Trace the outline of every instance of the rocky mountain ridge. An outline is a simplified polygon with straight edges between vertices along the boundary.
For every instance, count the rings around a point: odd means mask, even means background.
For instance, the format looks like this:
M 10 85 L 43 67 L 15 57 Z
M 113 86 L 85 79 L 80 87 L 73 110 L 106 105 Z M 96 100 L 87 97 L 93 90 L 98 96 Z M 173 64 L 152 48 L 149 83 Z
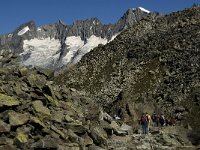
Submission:
M 117 23 L 105 25 L 101 23 L 101 21 L 96 18 L 93 18 L 85 20 L 79 20 L 75 21 L 72 25 L 66 25 L 61 21 L 57 22 L 59 23 L 45 25 L 38 28 L 33 21 L 24 24 L 19 27 L 12 33 L 0 36 L 0 50 L 9 50 L 16 54 L 18 54 L 22 57 L 22 61 L 25 65 L 30 66 L 38 66 L 38 67 L 55 69 L 67 64 L 76 63 L 80 60 L 82 56 L 89 52 L 92 49 L 100 44 L 105 44 L 112 40 L 123 30 L 131 26 L 136 23 L 140 20 L 145 16 L 151 14 L 150 12 L 141 7 L 134 9 L 130 9 L 121 17 Z
M 148 112 L 153 113 L 153 111 L 161 113 L 165 113 L 167 117 L 173 116 L 177 119 L 177 123 L 187 128 L 192 128 L 196 133 L 200 128 L 200 121 L 198 115 L 200 111 L 199 106 L 199 75 L 198 71 L 200 66 L 199 55 L 200 48 L 199 44 L 200 36 L 199 15 L 200 9 L 199 5 L 191 8 L 164 16 L 151 16 L 143 19 L 131 28 L 124 31 L 111 42 L 104 46 L 99 46 L 89 53 L 85 55 L 79 63 L 70 70 L 66 71 L 57 77 L 58 82 L 85 92 L 92 97 L 99 103 L 103 105 L 106 111 L 113 115 L 120 115 L 126 123 L 137 124 L 138 119 L 142 112 Z

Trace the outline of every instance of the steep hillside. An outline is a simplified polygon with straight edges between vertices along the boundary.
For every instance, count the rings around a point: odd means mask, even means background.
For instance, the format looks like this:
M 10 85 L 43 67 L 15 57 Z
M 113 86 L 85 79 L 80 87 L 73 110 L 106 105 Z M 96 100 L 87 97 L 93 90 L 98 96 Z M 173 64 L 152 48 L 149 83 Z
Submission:
M 39 150 L 43 149 L 52 150 L 102 150 L 125 149 L 138 149 L 143 150 L 151 148 L 152 149 L 186 149 L 188 148 L 193 149 L 197 148 L 187 139 L 187 130 L 180 126 L 166 127 L 162 129 L 156 128 L 151 130 L 151 135 L 144 135 L 138 134 L 139 129 L 126 124 L 121 120 L 117 120 L 104 111 L 94 99 L 87 97 L 85 93 L 64 85 L 57 85 L 53 80 L 52 71 L 39 68 L 33 68 L 31 69 L 18 63 L 18 57 L 9 52 L 0 53 L 1 68 L 0 69 L 0 150 Z M 198 144 L 198 138 L 195 142 L 194 144 Z
M 148 16 L 132 27 L 123 32 L 115 38 L 115 40 L 104 46 L 99 46 L 89 53 L 84 56 L 80 62 L 69 70 L 61 74 L 57 77 L 57 81 L 61 84 L 65 84 L 80 90 L 84 91 L 98 102 L 104 106 L 106 110 L 112 114 L 119 113 L 126 122 L 137 122 L 138 116 L 145 111 L 151 112 L 155 111 L 166 114 L 176 116 L 177 121 L 185 126 L 190 126 L 195 129 L 200 129 L 200 122 L 199 118 L 200 108 L 200 103 L 199 99 L 200 93 L 200 73 L 199 75 L 200 65 L 200 7 L 196 6 L 182 11 L 163 16 Z

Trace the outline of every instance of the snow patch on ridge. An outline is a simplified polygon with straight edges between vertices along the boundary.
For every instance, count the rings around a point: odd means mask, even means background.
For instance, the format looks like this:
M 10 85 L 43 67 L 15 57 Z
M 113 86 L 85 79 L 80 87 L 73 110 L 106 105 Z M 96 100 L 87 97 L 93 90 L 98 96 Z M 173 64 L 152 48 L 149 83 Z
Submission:
M 106 38 L 97 37 L 94 35 L 91 36 L 91 37 L 87 39 L 87 43 L 85 45 L 83 40 L 81 40 L 80 36 L 76 37 L 75 36 L 67 37 L 65 42 L 69 49 L 69 51 L 65 57 L 63 59 L 63 64 L 74 63 L 76 63 L 81 60 L 82 56 L 89 52 L 94 48 L 98 46 L 99 44 L 103 44 L 103 45 L 107 43 L 108 42 Z
M 72 59 L 77 52 L 78 50 L 84 46 L 84 41 L 82 41 L 80 36 L 69 36 L 71 37 L 67 37 L 65 42 L 68 47 L 69 51 L 65 57 L 63 59 L 63 64 L 66 64 L 71 62 L 72 60 Z
M 82 57 L 83 56 L 87 53 L 91 51 L 92 49 L 96 47 L 100 44 L 106 45 L 104 44 L 108 43 L 108 40 L 105 38 L 97 37 L 94 35 L 91 36 L 91 37 L 87 39 L 87 43 L 78 51 L 78 55 L 74 58 L 73 63 L 76 63 L 80 61 Z
M 114 40 L 120 33 L 121 32 L 117 33 L 114 35 L 112 37 L 108 43 Z
M 138 7 L 139 9 L 147 13 L 150 13 L 150 11 L 142 7 Z
M 25 27 L 21 30 L 18 32 L 19 37 L 20 36 L 24 34 L 28 31 L 30 30 L 28 26 Z
M 54 64 L 55 62 L 59 57 L 60 53 L 58 53 L 61 47 L 60 41 L 56 39 L 44 38 L 46 39 L 41 39 L 33 38 L 35 39 L 28 40 L 24 40 L 24 44 L 23 46 L 24 52 L 20 54 L 23 56 L 29 56 L 23 63 L 28 66 L 30 65 L 33 66 L 47 67 L 50 65 Z

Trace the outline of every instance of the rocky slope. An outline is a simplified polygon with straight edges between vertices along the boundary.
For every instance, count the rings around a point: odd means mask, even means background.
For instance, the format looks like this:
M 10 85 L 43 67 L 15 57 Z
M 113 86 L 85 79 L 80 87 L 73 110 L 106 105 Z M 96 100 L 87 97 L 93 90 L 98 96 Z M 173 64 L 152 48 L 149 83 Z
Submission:
M 99 46 L 89 53 L 85 55 L 79 63 L 70 70 L 63 73 L 57 77 L 58 82 L 75 88 L 84 91 L 98 102 L 104 106 L 105 110 L 111 114 L 121 115 L 125 122 L 130 123 L 136 123 L 138 118 L 142 112 L 151 112 L 155 111 L 164 113 L 168 116 L 175 116 L 178 124 L 191 128 L 195 131 L 199 131 L 200 127 L 199 112 L 200 114 L 199 85 L 200 47 L 200 7 L 196 6 L 182 11 L 163 16 L 150 16 L 143 19 L 131 28 L 123 32 L 119 35 L 111 42 L 104 46 Z
M 20 26 L 12 33 L 0 36 L 0 50 L 9 50 L 16 54 L 20 54 L 22 58 L 23 63 L 27 66 L 36 66 L 53 69 L 59 68 L 67 64 L 76 63 L 87 53 L 92 49 L 100 44 L 105 44 L 109 42 L 115 38 L 121 31 L 131 26 L 136 23 L 140 20 L 145 16 L 151 14 L 151 13 L 143 8 L 140 7 L 135 9 L 130 9 L 121 17 L 117 23 L 113 24 L 104 25 L 97 18 L 93 18 L 85 20 L 79 20 L 75 21 L 72 25 L 66 25 L 61 21 L 57 22 L 59 23 L 45 25 L 37 28 L 33 20 Z
M 151 15 L 146 17 L 132 27 L 127 29 L 115 38 L 116 39 L 104 46 L 100 45 L 89 53 L 85 55 L 77 65 L 69 67 L 55 78 L 52 70 L 37 67 L 31 68 L 25 66 L 21 63 L 17 53 L 15 54 L 7 49 L 0 51 L 0 150 L 11 150 L 28 149 L 32 150 L 43 149 L 70 150 L 130 150 L 152 150 L 157 149 L 164 150 L 168 149 L 175 150 L 183 149 L 188 150 L 199 149 L 200 140 L 199 101 L 199 75 L 200 25 L 200 7 L 197 6 L 183 11 L 164 16 Z M 167 117 L 171 115 L 175 116 L 177 121 L 175 126 L 169 126 L 160 128 L 151 128 L 151 134 L 145 136 L 141 134 L 141 130 L 137 122 L 142 112 L 145 111 L 151 113 L 155 110 L 159 113 L 164 113 Z M 16 34 L 21 34 L 25 32 L 28 34 L 34 34 L 34 32 L 28 32 L 25 24 L 24 28 L 19 28 Z M 121 119 L 117 120 L 112 117 L 117 114 Z M 11 42 L 13 47 L 17 46 Z
M 133 131 L 133 127 L 126 124 L 121 120 L 115 120 L 109 114 L 102 110 L 101 106 L 93 99 L 89 97 L 88 98 L 84 92 L 77 91 L 76 89 L 61 85 L 56 84 L 53 80 L 53 72 L 49 70 L 38 68 L 34 68 L 30 69 L 23 65 L 18 63 L 18 57 L 9 52 L 0 54 L 1 65 L 0 74 L 0 150 L 36 150 L 43 149 L 66 150 L 110 150 L 131 149 L 135 150 L 154 149 L 170 149 L 174 150 L 181 149 L 196 149 L 187 138 L 187 130 L 182 127 L 177 126 L 173 127 L 166 127 L 162 129 L 156 128 L 152 128 L 151 135 L 146 136 L 139 134 L 140 130 L 135 128 Z

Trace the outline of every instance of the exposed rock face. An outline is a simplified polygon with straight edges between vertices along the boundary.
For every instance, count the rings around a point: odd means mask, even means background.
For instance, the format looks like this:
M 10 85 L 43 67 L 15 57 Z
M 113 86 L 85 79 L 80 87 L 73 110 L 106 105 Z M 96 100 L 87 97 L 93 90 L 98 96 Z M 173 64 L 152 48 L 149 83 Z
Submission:
M 58 80 L 79 90 L 85 91 L 88 95 L 92 96 L 107 109 L 110 114 L 116 114 L 121 115 L 125 122 L 133 122 L 137 123 L 138 116 L 143 112 L 148 112 L 152 113 L 154 110 L 161 113 L 165 113 L 169 116 L 176 116 L 177 122 L 186 126 L 190 126 L 194 129 L 200 129 L 199 111 L 199 70 L 200 34 L 200 29 L 199 25 L 200 21 L 200 7 L 194 7 L 190 9 L 164 16 L 151 16 L 143 19 L 131 28 L 121 33 L 115 40 L 104 46 L 100 46 L 96 48 L 91 52 L 84 56 L 80 62 L 73 69 L 58 76 Z
M 80 149 L 86 147 L 84 137 L 88 140 L 86 143 L 91 146 L 94 142 L 87 142 L 92 139 L 88 134 L 90 133 L 89 121 L 92 124 L 98 121 L 98 105 L 94 103 L 92 99 L 84 96 L 84 94 L 74 89 L 56 85 L 51 79 L 51 74 L 48 70 L 36 69 L 30 69 L 18 63 L 17 57 L 14 58 L 13 53 L 5 53 L 1 55 L 5 61 L 2 61 L 3 68 L 1 72 L 0 79 L 0 132 L 1 136 L 0 141 L 0 149 L 52 149 L 50 148 L 59 149 Z
M 117 23 L 113 24 L 104 25 L 96 18 L 75 21 L 72 25 L 65 25 L 61 20 L 57 23 L 53 24 L 45 25 L 41 27 L 37 28 L 34 22 L 32 21 L 24 24 L 19 27 L 12 33 L 0 36 L 0 50 L 9 50 L 16 54 L 20 54 L 22 58 L 23 63 L 27 66 L 36 66 L 53 69 L 59 68 L 67 64 L 76 63 L 87 53 L 92 49 L 100 44 L 105 44 L 112 40 L 123 30 L 131 26 L 136 23 L 144 17 L 150 14 L 150 12 L 146 11 L 142 8 L 137 8 L 135 9 L 129 9 L 124 15 Z

